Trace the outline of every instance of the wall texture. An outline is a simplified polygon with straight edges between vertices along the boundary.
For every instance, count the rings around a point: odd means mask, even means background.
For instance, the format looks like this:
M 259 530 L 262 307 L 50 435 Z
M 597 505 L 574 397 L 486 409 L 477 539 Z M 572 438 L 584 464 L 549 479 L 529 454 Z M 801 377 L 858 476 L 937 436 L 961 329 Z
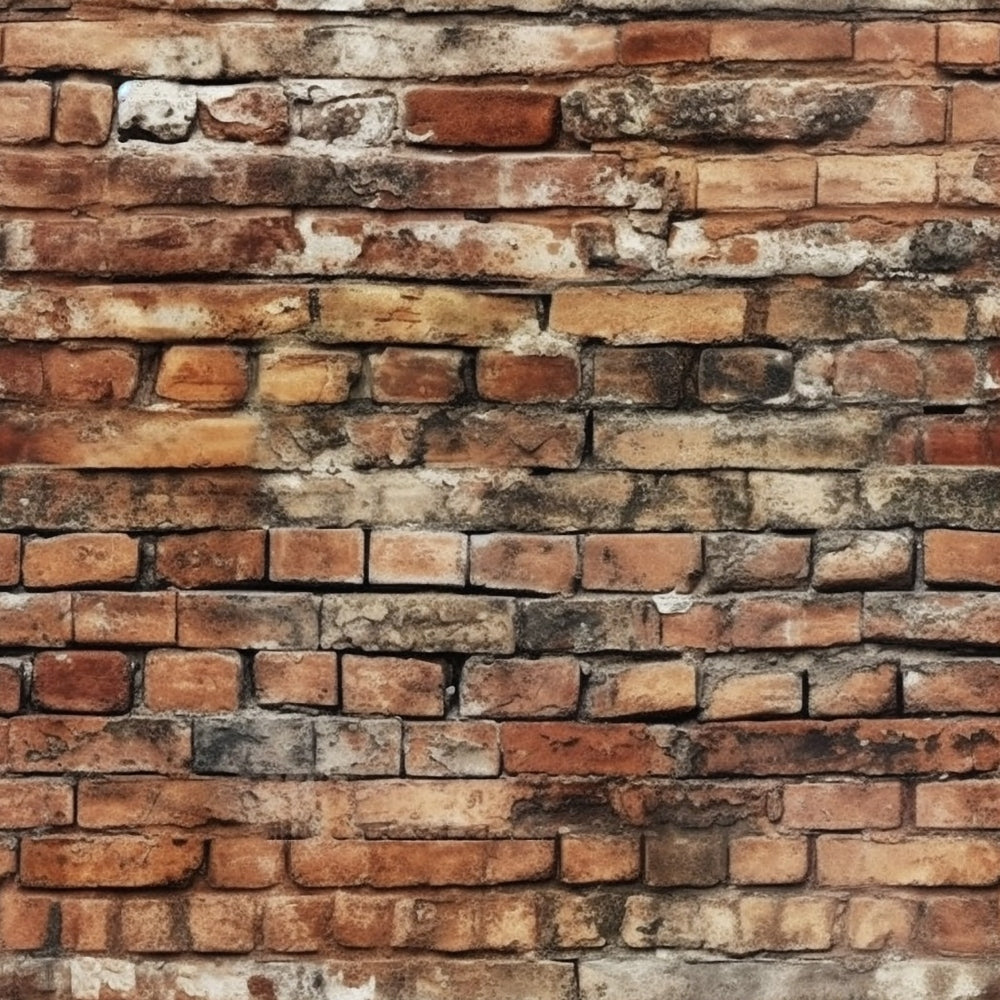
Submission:
M 1000 26 L 993 2 L 723 0 L 215 0 L 0 0 L 0 996 L 14 1000 L 754 1000 L 988 1000 L 1000 996 L 1000 410 Z

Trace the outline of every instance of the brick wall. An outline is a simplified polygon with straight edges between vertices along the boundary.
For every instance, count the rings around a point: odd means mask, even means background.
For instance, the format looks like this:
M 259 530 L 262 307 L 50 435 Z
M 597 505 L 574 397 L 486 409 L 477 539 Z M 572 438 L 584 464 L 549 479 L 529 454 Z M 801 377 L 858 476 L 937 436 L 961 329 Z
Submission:
M 714 0 L 0 0 L 0 997 L 22 1000 L 675 1000 L 733 995 L 749 1000 L 983 1000 L 1000 995 L 1000 392 L 1000 23 L 989 1 Z

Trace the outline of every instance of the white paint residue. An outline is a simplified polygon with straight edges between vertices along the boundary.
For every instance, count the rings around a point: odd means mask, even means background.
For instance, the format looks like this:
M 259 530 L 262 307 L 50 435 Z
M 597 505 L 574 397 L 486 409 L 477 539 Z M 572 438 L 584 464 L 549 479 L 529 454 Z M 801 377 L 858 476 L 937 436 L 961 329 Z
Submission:
M 336 981 L 327 981 L 323 1000 L 376 1000 L 376 978 L 372 975 L 367 982 L 357 987 L 346 986 L 343 982 L 342 975 L 338 973 Z
M 651 599 L 660 614 L 677 614 L 689 611 L 692 607 L 694 602 L 690 596 L 672 592 L 651 595 Z
M 135 993 L 136 982 L 135 965 L 127 960 L 90 958 L 85 957 L 71 959 L 69 963 L 71 990 L 73 1000 L 100 1000 L 102 988 L 118 992 L 124 997 L 132 997 Z
M 206 970 L 202 970 L 189 966 L 178 970 L 176 976 L 176 985 L 178 990 L 199 1000 L 249 1000 L 246 974 L 232 974 L 223 972 L 216 967 Z

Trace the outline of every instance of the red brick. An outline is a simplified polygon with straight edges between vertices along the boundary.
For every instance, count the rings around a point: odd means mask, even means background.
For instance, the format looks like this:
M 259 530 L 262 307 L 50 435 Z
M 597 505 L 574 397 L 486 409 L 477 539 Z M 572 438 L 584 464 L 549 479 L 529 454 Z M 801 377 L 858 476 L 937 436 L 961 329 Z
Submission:
M 630 834 L 568 834 L 560 837 L 560 880 L 567 883 L 580 884 L 631 882 L 638 878 L 640 871 L 640 841 L 638 836 Z
M 869 666 L 861 665 L 854 669 L 811 671 L 809 679 L 809 714 L 815 717 L 866 716 L 895 713 L 898 709 L 896 692 L 897 670 L 893 662 L 873 664 Z
M 123 947 L 128 951 L 154 953 L 173 953 L 187 950 L 186 935 L 184 925 L 184 901 L 179 898 L 167 898 L 147 899 L 124 897 L 121 904 L 121 935 Z
M 259 904 L 253 896 L 230 894 L 200 894 L 189 897 L 187 904 L 187 921 L 192 949 L 197 952 L 247 953 L 254 949 L 255 942 L 255 927 L 258 917 Z
M 290 128 L 288 101 L 281 86 L 250 85 L 232 89 L 222 88 L 217 92 L 204 90 L 199 94 L 198 111 L 198 123 L 204 135 L 211 139 L 246 142 L 257 144 L 281 143 L 287 139 Z
M 698 706 L 696 669 L 693 665 L 677 661 L 614 664 L 590 667 L 584 699 L 584 716 L 594 719 L 625 718 L 632 716 L 690 712 Z
M 790 648 L 804 646 L 830 646 L 855 643 L 861 640 L 861 598 L 853 595 L 840 598 L 805 598 L 798 600 L 782 598 L 758 597 L 741 598 L 734 602 L 731 641 L 734 646 L 742 648 Z
M 21 545 L 20 536 L 13 534 L 0 534 L 0 586 L 14 586 L 20 581 Z
M 586 723 L 564 722 L 506 722 L 501 725 L 501 743 L 505 771 L 512 774 L 597 775 L 615 776 L 670 775 L 674 773 L 675 763 L 670 748 L 671 730 L 667 727 L 612 723 L 597 727 Z
M 27 400 L 38 400 L 44 397 L 45 390 L 45 381 L 43 365 L 44 354 L 34 346 L 0 345 L 0 399 Z
M 678 650 L 692 649 L 705 650 L 720 650 L 729 646 L 726 609 L 715 604 L 697 603 L 688 607 L 675 610 L 661 610 L 661 633 L 660 646 L 665 649 Z
M 310 582 L 362 583 L 364 570 L 364 538 L 361 529 L 333 529 L 277 528 L 270 531 L 270 579 L 282 582 L 304 581 Z
M 263 529 L 242 531 L 214 531 L 162 536 L 157 540 L 156 557 L 156 571 L 160 578 L 174 586 L 188 588 L 259 581 L 264 578 L 266 533 Z
M 575 536 L 537 535 L 497 533 L 489 535 L 473 535 L 470 540 L 470 581 L 472 585 L 505 590 L 522 590 L 543 593 L 567 593 L 572 591 L 577 570 L 577 550 Z
M 247 365 L 245 353 L 241 350 L 229 347 L 185 346 L 173 346 L 166 349 L 161 360 L 156 382 L 156 394 L 170 400 L 194 404 L 231 405 L 243 399 L 247 390 Z
M 112 921 L 117 911 L 117 901 L 106 899 L 80 898 L 63 898 L 60 902 L 60 943 L 66 951 L 88 953 L 104 953 L 110 950 L 112 942 Z
M 932 347 L 927 349 L 924 356 L 925 388 L 926 397 L 942 403 L 974 401 L 979 398 L 979 390 L 977 386 L 978 366 L 975 354 L 965 347 Z
M 935 953 L 949 955 L 972 955 L 977 956 L 995 951 L 1000 944 L 1000 936 L 997 931 L 998 908 L 996 899 L 979 898 L 966 894 L 962 896 L 939 897 L 927 901 L 922 924 L 923 935 Z
M 126 401 L 132 398 L 137 386 L 139 367 L 136 351 L 119 348 L 97 349 L 75 349 L 54 348 L 44 353 L 43 364 L 49 391 L 54 398 L 75 402 L 97 403 Z
M 990 65 L 1000 61 L 1000 26 L 993 22 L 966 21 L 943 21 L 938 27 L 938 63 L 963 66 Z
M 468 559 L 468 539 L 463 533 L 444 531 L 421 531 L 387 530 L 371 531 L 369 550 L 369 581 L 376 584 L 423 584 L 443 586 L 461 586 L 465 584 Z
M 952 713 L 973 712 L 1000 712 L 1000 664 L 989 661 L 980 662 L 963 660 L 955 663 L 948 662 L 920 664 L 903 669 L 903 707 L 906 714 L 918 714 L 944 712 Z
M 381 842 L 310 840 L 295 840 L 290 847 L 289 869 L 293 879 L 302 886 L 368 886 L 383 888 L 411 886 L 484 885 L 545 880 L 553 874 L 555 866 L 555 843 L 547 840 L 462 840 Z
M 860 61 L 891 62 L 934 63 L 936 56 L 936 30 L 934 24 L 922 21 L 875 21 L 856 25 L 854 37 L 854 58 Z
M 21 845 L 20 880 L 23 885 L 51 888 L 128 888 L 175 885 L 188 881 L 201 865 L 204 851 L 201 841 L 175 837 L 149 837 L 129 835 L 102 837 L 68 837 L 24 838 Z
M 21 893 L 10 889 L 0 894 L 0 943 L 7 951 L 29 951 L 42 948 L 47 942 L 57 914 L 55 900 L 49 897 Z
M 50 588 L 133 582 L 138 574 L 138 541 L 127 534 L 69 534 L 46 538 L 28 538 L 24 544 L 22 572 L 25 586 Z
M 848 901 L 847 920 L 847 936 L 851 947 L 863 950 L 883 950 L 892 947 L 905 948 L 913 937 L 917 916 L 917 902 L 907 899 L 860 896 L 854 896 Z
M 1000 586 L 1000 533 L 976 532 L 960 530 L 933 529 L 924 532 L 924 575 L 928 583 L 958 583 Z
M 65 144 L 76 143 L 92 146 L 102 145 L 109 137 L 115 100 L 114 91 L 110 84 L 71 77 L 62 81 L 58 89 L 54 116 L 53 135 L 54 141 Z
M 729 870 L 731 882 L 738 885 L 761 885 L 794 884 L 803 882 L 808 874 L 808 841 L 805 837 L 795 838 L 779 838 L 763 836 L 745 836 L 732 839 L 729 845 Z
M 126 711 L 131 704 L 131 671 L 129 661 L 123 653 L 114 651 L 92 651 L 75 650 L 61 653 L 51 652 L 37 654 L 34 662 L 32 692 L 35 703 L 42 709 L 55 711 L 93 713 Z
M 500 773 L 499 729 L 496 723 L 488 721 L 442 721 L 438 722 L 413 722 L 404 724 L 404 773 L 416 777 L 490 777 Z
M 272 649 L 308 649 L 316 646 L 318 638 L 318 602 L 312 595 L 303 593 L 231 592 L 189 592 L 178 594 L 178 645 L 191 648 L 218 647 Z
M 73 789 L 70 784 L 58 780 L 25 778 L 0 779 L 0 829 L 9 830 L 48 826 L 59 826 L 71 824 L 74 816 Z
M 710 24 L 705 22 L 633 22 L 624 24 L 621 34 L 621 62 L 626 65 L 648 65 L 660 63 L 687 62 L 705 62 L 709 57 Z
M 146 657 L 144 671 L 145 704 L 152 711 L 212 712 L 235 711 L 239 706 L 241 663 L 238 653 L 201 650 L 194 651 L 165 649 L 150 651 Z
M 22 665 L 16 661 L 0 661 L 0 715 L 11 715 L 17 713 L 21 705 Z
M 462 355 L 460 351 L 419 349 L 400 347 L 389 347 L 371 358 L 372 397 L 376 402 L 413 403 L 450 402 L 463 392 L 462 368 Z
M 583 541 L 582 564 L 582 584 L 585 589 L 648 592 L 663 590 L 688 591 L 702 568 L 701 537 L 689 534 L 644 533 L 640 534 L 588 534 Z
M 209 854 L 208 883 L 217 888 L 243 889 L 266 888 L 281 882 L 284 872 L 284 842 L 260 837 L 236 836 L 212 840 Z
M 0 143 L 24 143 L 47 139 L 50 134 L 52 91 L 50 84 L 40 81 L 30 80 L 22 82 L 4 82 L 0 87 L 0 101 L 5 110 L 0 129 Z
M 531 90 L 485 86 L 467 87 L 428 86 L 409 89 L 404 96 L 405 126 L 409 141 L 439 146 L 477 146 L 489 148 L 528 147 L 544 145 L 553 139 L 559 100 L 555 95 Z
M 818 61 L 828 59 L 852 58 L 852 44 L 851 25 L 845 22 L 827 21 L 821 23 L 786 21 L 723 20 L 712 24 L 710 52 L 713 59 L 768 61 Z
M 170 645 L 175 642 L 177 625 L 176 594 L 172 592 L 122 593 L 82 592 L 73 594 L 73 623 L 74 639 L 78 642 L 147 645 Z
M 787 826 L 799 829 L 845 830 L 858 829 L 889 829 L 899 826 L 902 820 L 901 786 L 895 782 L 818 782 L 803 784 L 790 784 L 784 787 L 782 822 Z
M 647 834 L 645 838 L 644 879 L 648 885 L 667 887 L 692 886 L 713 886 L 725 880 L 727 867 L 727 845 L 725 837 L 716 831 L 699 832 L 671 831 L 660 834 Z
M 485 400 L 520 403 L 555 402 L 571 400 L 580 390 L 580 368 L 578 358 L 568 355 L 532 355 L 507 353 L 499 350 L 483 350 L 478 353 L 476 365 L 476 382 L 479 395 Z
M 36 594 L 11 594 L 0 594 L 0 644 L 7 646 L 64 646 L 72 638 L 71 597 L 70 593 Z
M 834 390 L 837 395 L 854 399 L 912 400 L 921 398 L 923 390 L 923 377 L 919 356 L 916 352 L 898 346 L 868 345 L 855 345 L 837 353 L 834 380 Z
M 996 140 L 1000 132 L 995 123 L 995 117 L 1000 107 L 1000 91 L 995 84 L 984 84 L 970 82 L 957 84 L 952 91 L 952 141 L 963 142 L 986 140 Z M 991 47 L 993 51 L 992 62 L 1000 61 L 1000 46 L 994 36 Z M 990 25 L 996 37 L 999 28 L 995 25 Z
M 414 717 L 435 717 L 444 715 L 445 668 L 441 662 L 408 658 L 343 655 L 341 665 L 342 709 L 347 714 L 361 714 L 396 715 Z
M 325 948 L 330 940 L 331 901 L 323 896 L 291 897 L 265 897 L 263 904 L 263 945 L 266 950 L 286 953 L 307 952 L 316 952 Z
M 261 651 L 254 656 L 253 667 L 254 688 L 258 703 L 265 705 L 294 704 L 327 707 L 335 707 L 338 702 L 338 681 L 337 658 L 335 653 L 303 651 Z
M 952 643 L 1000 646 L 1000 595 L 993 593 L 979 593 L 943 594 L 926 592 L 906 595 L 872 593 L 865 596 L 863 634 L 866 639 L 914 644 L 929 643 Z
M 335 404 L 346 401 L 361 370 L 361 357 L 355 352 L 286 349 L 264 353 L 260 358 L 258 386 L 262 402 L 283 405 Z
M 536 660 L 519 659 L 499 660 L 474 658 L 467 661 L 462 670 L 459 693 L 461 716 L 468 717 L 514 718 L 521 717 L 544 718 L 568 717 L 575 715 L 580 693 L 580 664 L 573 657 L 544 657 Z

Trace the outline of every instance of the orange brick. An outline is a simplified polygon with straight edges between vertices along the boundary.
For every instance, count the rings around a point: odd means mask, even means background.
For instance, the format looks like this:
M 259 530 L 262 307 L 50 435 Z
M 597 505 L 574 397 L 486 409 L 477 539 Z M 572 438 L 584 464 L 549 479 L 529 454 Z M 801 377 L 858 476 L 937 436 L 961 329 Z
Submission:
M 687 649 L 716 650 L 728 645 L 726 617 L 725 609 L 716 604 L 696 604 L 684 610 L 662 612 L 661 617 L 661 646 L 666 649 L 679 650 Z
M 820 23 L 787 21 L 723 20 L 712 24 L 710 52 L 713 59 L 766 61 L 814 61 L 851 58 L 853 52 L 851 30 L 851 25 L 845 22 L 827 21 Z
M 17 713 L 21 705 L 22 665 L 17 661 L 0 661 L 0 715 L 9 715 Z
M 361 358 L 357 353 L 340 351 L 300 350 L 284 350 L 265 353 L 261 356 L 258 383 L 261 400 L 266 403 L 285 405 L 334 404 L 346 401 L 361 370 Z
M 66 79 L 59 85 L 54 115 L 53 134 L 55 141 L 63 144 L 76 143 L 92 146 L 102 145 L 109 137 L 115 100 L 113 87 L 106 83 L 71 77 Z
M 47 139 L 50 134 L 52 95 L 52 87 L 47 83 L 32 80 L 21 82 L 4 82 L 0 87 L 0 103 L 4 108 L 4 115 L 0 127 L 0 143 L 24 143 Z
M 560 881 L 576 884 L 627 882 L 637 879 L 640 873 L 640 841 L 638 836 L 625 834 L 613 835 L 580 834 L 576 835 L 563 835 L 560 839 Z
M 497 533 L 488 535 L 473 535 L 470 540 L 470 581 L 473 585 L 504 590 L 523 590 L 544 593 L 572 592 L 577 570 L 577 556 L 576 539 L 572 536 L 537 535 Z
M 710 24 L 706 22 L 655 22 L 631 22 L 623 25 L 621 33 L 621 60 L 624 65 L 646 65 L 677 62 L 705 62 L 709 57 Z
M 930 204 L 935 200 L 937 187 L 937 171 L 936 158 L 914 154 L 876 156 L 833 155 L 818 158 L 818 205 L 860 205 L 898 203 L 907 204 Z
M 584 713 L 588 718 L 601 719 L 669 713 L 682 713 L 691 711 L 698 706 L 697 683 L 697 671 L 693 665 L 678 660 L 672 661 L 600 666 L 591 666 L 584 698 Z
M 859 61 L 933 63 L 936 57 L 936 30 L 934 24 L 922 21 L 875 21 L 856 25 L 854 39 L 854 58 Z
M 258 581 L 264 578 L 266 534 L 263 530 L 213 531 L 161 536 L 157 541 L 156 556 L 156 572 L 163 580 L 175 586 L 187 588 Z
M 327 898 L 311 896 L 291 898 L 275 897 L 265 898 L 263 905 L 263 947 L 269 951 L 292 953 L 320 951 L 328 945 L 331 937 L 329 926 L 331 918 L 332 902 Z
M 962 660 L 957 662 L 949 662 L 918 664 L 903 670 L 903 707 L 907 714 L 931 712 L 1000 712 L 1000 665 L 993 661 L 976 661 Z
M 71 952 L 96 953 L 106 952 L 110 949 L 112 940 L 112 921 L 117 910 L 117 901 L 106 899 L 80 898 L 63 898 L 60 903 L 60 942 L 63 948 Z
M 763 160 L 748 158 L 733 158 L 722 160 L 706 160 L 699 163 L 697 201 L 699 210 L 774 209 L 796 210 L 813 207 L 816 196 L 816 161 L 810 158 L 770 158 Z
M 580 391 L 580 364 L 576 356 L 562 355 L 551 356 L 514 354 L 496 350 L 479 351 L 476 364 L 476 383 L 480 397 L 487 400 L 519 403 L 558 402 L 570 400 Z
M 266 888 L 281 882 L 284 872 L 284 842 L 260 837 L 229 837 L 213 840 L 210 845 L 208 875 L 209 884 L 217 888 L 242 889 Z
M 145 705 L 152 711 L 218 712 L 236 710 L 239 705 L 241 662 L 238 653 L 201 650 L 194 651 L 166 649 L 150 651 L 146 657 L 144 672 Z
M 459 693 L 461 715 L 467 717 L 515 718 L 520 717 L 544 718 L 567 717 L 575 714 L 580 692 L 580 664 L 573 657 L 544 657 L 536 660 L 517 659 L 501 660 L 473 658 L 467 661 L 462 671 Z
M 665 590 L 689 590 L 702 567 L 701 539 L 698 535 L 645 533 L 641 534 L 592 534 L 583 539 L 582 584 L 585 589 L 646 592 Z
M 253 665 L 254 688 L 258 702 L 263 705 L 295 704 L 328 707 L 335 707 L 338 702 L 338 685 L 337 658 L 335 653 L 303 651 L 262 651 L 255 655 Z
M 34 663 L 32 689 L 33 699 L 41 709 L 68 712 L 118 712 L 127 710 L 131 702 L 131 669 L 127 658 L 123 653 L 115 651 L 92 651 L 75 650 L 66 652 L 49 652 L 37 654 Z
M 364 538 L 361 529 L 328 529 L 280 528 L 270 530 L 270 579 L 282 582 L 317 582 L 362 583 L 364 569 Z
M 928 583 L 958 583 L 1000 586 L 1000 533 L 939 529 L 933 529 L 924 532 L 924 574 Z
M 894 713 L 897 709 L 897 670 L 895 664 L 890 662 L 858 667 L 857 669 L 812 671 L 809 680 L 809 714 L 816 717 L 862 716 Z
M 12 951 L 28 951 L 42 948 L 47 942 L 56 914 L 56 902 L 49 897 L 26 894 L 8 888 L 0 897 L 0 941 L 5 949 Z
M 784 807 L 782 821 L 787 826 L 799 829 L 849 830 L 854 829 L 887 829 L 899 826 L 902 816 L 901 786 L 894 782 L 822 782 L 787 785 L 784 790 Z
M 0 829 L 8 830 L 47 826 L 67 825 L 73 823 L 73 791 L 71 785 L 60 780 L 29 778 L 0 779 Z
M 55 398 L 76 402 L 121 402 L 131 399 L 136 389 L 139 368 L 136 351 L 118 348 L 100 349 L 74 349 L 54 348 L 44 353 L 43 364 L 50 394 Z
M 477 146 L 487 148 L 528 147 L 544 145 L 552 139 L 556 127 L 558 100 L 555 95 L 531 90 L 489 86 L 465 87 L 426 86 L 409 89 L 404 96 L 405 127 L 409 141 L 438 146 Z
M 705 585 L 710 592 L 723 592 L 802 587 L 808 580 L 811 547 L 809 538 L 766 534 L 731 533 L 705 535 Z
M 20 536 L 13 534 L 0 534 L 0 586 L 12 586 L 17 584 L 20 580 L 21 545 Z
M 717 832 L 672 831 L 660 834 L 646 834 L 645 842 L 644 880 L 648 885 L 661 887 L 698 886 L 706 887 L 718 884 L 725 880 L 727 848 L 725 837 Z
M 796 715 L 803 710 L 803 679 L 801 674 L 788 671 L 762 671 L 720 678 L 712 684 L 704 700 L 703 719 L 725 719 Z
M 190 897 L 187 902 L 187 916 L 188 930 L 193 950 L 201 952 L 245 953 L 253 950 L 255 943 L 255 927 L 258 916 L 259 904 L 253 896 L 227 894 L 199 894 Z
M 243 399 L 248 389 L 246 352 L 232 347 L 172 346 L 164 351 L 156 381 L 156 393 L 162 397 L 177 402 L 213 405 L 231 405 Z
M 761 836 L 734 837 L 729 846 L 729 861 L 730 879 L 734 884 L 747 885 L 766 885 L 802 883 L 808 874 L 808 842 L 806 838 L 780 838 Z
M 417 532 L 387 529 L 371 531 L 369 550 L 369 581 L 376 584 L 423 584 L 445 586 L 461 586 L 465 585 L 468 557 L 468 537 L 458 532 L 436 531 Z
M 917 916 L 917 904 L 914 900 L 885 897 L 854 896 L 848 901 L 847 918 L 847 936 L 851 947 L 861 950 L 884 950 L 890 948 L 905 948 L 913 937 Z
M 138 571 L 138 541 L 125 534 L 69 534 L 46 538 L 29 538 L 24 542 L 23 575 L 25 587 L 68 587 L 86 585 L 125 583 L 135 581 Z
M 376 402 L 414 403 L 429 402 L 450 402 L 462 392 L 462 352 L 447 350 L 433 350 L 389 347 L 371 359 L 372 381 L 372 396 Z
M 184 901 L 179 898 L 140 899 L 124 897 L 121 904 L 121 930 L 122 944 L 128 952 L 169 953 L 187 950 L 184 928 Z
M 943 21 L 938 27 L 938 59 L 939 63 L 963 66 L 990 65 L 1000 61 L 1000 26 L 994 22 L 967 21 Z
M 441 662 L 409 658 L 344 655 L 341 664 L 342 708 L 345 713 L 414 716 L 443 716 L 444 710 L 445 668 Z
M 148 645 L 170 645 L 175 642 L 177 627 L 176 594 L 171 592 L 126 593 L 104 592 L 73 593 L 73 631 L 76 642 Z
M 997 794 L 1000 788 L 995 781 L 983 779 L 958 782 L 921 783 L 916 786 L 916 825 L 920 827 L 941 828 L 1000 828 L 1000 798 Z
M 260 144 L 279 143 L 287 139 L 289 131 L 289 116 L 288 101 L 281 86 L 251 85 L 232 89 L 222 88 L 214 93 L 202 91 L 199 95 L 198 121 L 203 134 L 208 138 Z

